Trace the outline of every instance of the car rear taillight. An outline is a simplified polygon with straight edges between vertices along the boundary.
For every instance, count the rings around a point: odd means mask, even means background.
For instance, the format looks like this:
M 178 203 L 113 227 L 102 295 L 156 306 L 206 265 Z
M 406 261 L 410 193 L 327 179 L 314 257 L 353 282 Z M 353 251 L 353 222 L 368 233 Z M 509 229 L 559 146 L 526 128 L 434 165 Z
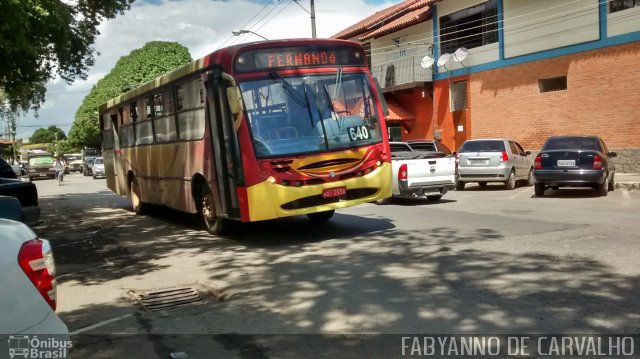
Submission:
M 509 158 L 507 153 L 506 151 L 502 151 L 502 157 L 500 161 L 503 162 L 508 162 Z
M 408 169 L 407 164 L 402 164 L 400 167 L 398 174 L 398 180 L 406 180 L 408 177 Z
M 597 154 L 593 156 L 593 169 L 596 170 L 601 170 L 602 168 L 602 160 L 599 155 L 597 155 Z
M 541 169 L 542 169 L 542 165 L 541 158 L 540 154 L 538 154 L 535 159 L 534 162 L 534 169 L 538 170 Z
M 36 238 L 22 244 L 21 248 L 18 255 L 18 263 L 24 272 L 36 288 L 53 310 L 56 310 L 56 292 L 55 265 L 53 256 L 50 245 L 48 241 Z

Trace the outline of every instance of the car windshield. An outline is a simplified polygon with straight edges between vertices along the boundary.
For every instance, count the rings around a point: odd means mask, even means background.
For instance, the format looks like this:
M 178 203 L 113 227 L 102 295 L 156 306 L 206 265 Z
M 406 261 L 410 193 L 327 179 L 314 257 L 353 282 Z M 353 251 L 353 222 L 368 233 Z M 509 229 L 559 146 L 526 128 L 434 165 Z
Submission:
M 436 151 L 436 148 L 434 143 L 430 142 L 410 142 L 409 145 L 410 145 L 412 149 L 420 151 Z
M 465 142 L 460 148 L 458 152 L 462 153 L 471 152 L 500 152 L 505 151 L 504 142 L 500 140 L 475 140 Z
M 52 165 L 53 163 L 53 157 L 49 156 L 44 156 L 42 157 L 35 157 L 29 158 L 29 164 L 32 165 Z
M 66 155 L 68 156 L 64 156 L 65 161 L 70 162 L 82 159 L 80 155 Z
M 598 150 L 598 146 L 596 138 L 584 137 L 553 137 L 548 139 L 542 149 L 543 151 L 550 150 L 564 150 L 568 149 L 575 150 Z
M 103 164 L 103 158 L 96 158 L 94 162 L 95 165 Z
M 361 73 L 344 74 L 339 70 L 333 74 L 281 77 L 273 72 L 268 79 L 241 82 L 240 86 L 247 116 L 250 125 L 256 156 L 260 158 L 301 154 L 352 148 L 377 143 L 382 140 L 379 120 L 368 77 Z

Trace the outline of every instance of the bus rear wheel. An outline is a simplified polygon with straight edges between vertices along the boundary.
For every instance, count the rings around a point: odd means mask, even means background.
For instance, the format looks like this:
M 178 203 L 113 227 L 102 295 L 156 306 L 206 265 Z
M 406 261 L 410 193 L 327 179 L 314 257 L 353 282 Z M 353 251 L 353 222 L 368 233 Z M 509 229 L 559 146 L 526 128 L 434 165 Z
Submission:
M 207 185 L 203 185 L 201 190 L 201 194 L 200 198 L 201 202 L 201 211 L 205 228 L 208 232 L 215 235 L 219 235 L 223 233 L 225 229 L 226 225 L 225 220 L 221 218 L 216 215 L 215 204 L 214 196 L 210 189 Z
M 132 208 L 135 214 L 140 215 L 144 214 L 145 210 L 145 206 L 142 200 L 140 189 L 136 179 L 134 177 L 130 184 L 130 194 L 129 196 L 131 200 L 132 204 Z
M 335 211 L 336 210 L 328 210 L 330 211 L 326 211 L 313 213 L 306 214 L 311 221 L 316 222 L 323 222 L 328 220 L 334 215 Z

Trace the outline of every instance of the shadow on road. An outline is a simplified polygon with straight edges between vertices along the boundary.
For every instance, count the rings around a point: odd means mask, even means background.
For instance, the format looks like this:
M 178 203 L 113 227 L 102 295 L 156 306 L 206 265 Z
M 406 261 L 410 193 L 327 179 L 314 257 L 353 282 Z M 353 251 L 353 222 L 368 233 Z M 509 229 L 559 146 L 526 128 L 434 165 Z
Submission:
M 127 211 L 123 202 L 100 193 L 96 200 L 44 198 L 42 207 L 56 210 L 44 211 L 45 225 L 39 230 L 52 241 L 62 274 L 83 284 L 97 284 L 124 277 L 164 269 L 157 261 L 181 251 L 185 260 L 204 253 L 211 255 L 192 264 L 208 271 L 210 283 L 222 283 L 218 290 L 226 294 L 226 301 L 211 304 L 208 311 L 195 312 L 187 321 L 180 313 L 144 316 L 144 323 L 136 320 L 132 328 L 147 336 L 145 340 L 154 354 L 166 357 L 171 350 L 198 346 L 202 337 L 185 338 L 179 334 L 247 333 L 251 334 L 344 333 L 640 333 L 640 276 L 623 276 L 601 262 L 588 257 L 555 255 L 551 252 L 502 251 L 500 245 L 506 238 L 500 229 L 481 227 L 469 230 L 427 224 L 419 231 L 398 228 L 388 219 L 337 214 L 332 221 L 317 226 L 302 217 L 236 226 L 236 236 L 224 239 L 213 237 L 183 222 L 175 212 L 161 211 L 151 217 L 137 216 Z M 100 304 L 64 313 L 62 318 L 71 323 L 89 323 L 101 316 L 122 313 L 122 306 Z M 69 215 L 77 224 L 75 234 L 54 223 L 61 211 L 69 211 L 83 202 L 84 215 Z M 121 354 L 118 340 L 108 338 L 85 348 L 108 348 L 110 354 Z M 226 339 L 222 348 L 242 357 L 245 346 Z M 267 342 L 264 352 L 278 349 Z

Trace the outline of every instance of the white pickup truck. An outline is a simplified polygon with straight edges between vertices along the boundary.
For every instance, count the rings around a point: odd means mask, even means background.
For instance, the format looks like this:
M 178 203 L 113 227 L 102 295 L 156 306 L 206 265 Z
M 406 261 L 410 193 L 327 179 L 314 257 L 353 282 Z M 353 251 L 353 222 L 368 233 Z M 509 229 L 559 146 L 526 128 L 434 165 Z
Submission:
M 393 197 L 425 197 L 430 200 L 437 201 L 448 191 L 455 187 L 455 157 L 444 152 L 436 151 L 419 151 L 412 148 L 410 144 L 403 142 L 390 142 L 391 154 L 393 173 L 393 186 L 392 193 Z M 386 203 L 386 200 L 380 200 L 376 203 L 381 204 Z

